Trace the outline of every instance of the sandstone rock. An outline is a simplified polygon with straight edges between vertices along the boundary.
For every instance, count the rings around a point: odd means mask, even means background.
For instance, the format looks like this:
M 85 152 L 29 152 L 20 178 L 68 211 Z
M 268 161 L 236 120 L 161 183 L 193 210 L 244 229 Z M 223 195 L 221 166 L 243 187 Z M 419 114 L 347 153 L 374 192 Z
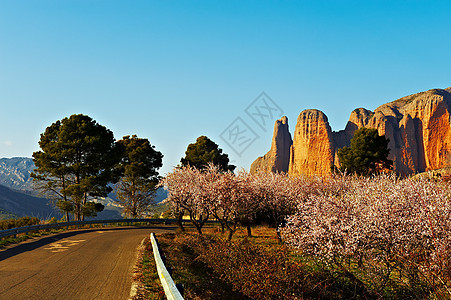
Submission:
M 345 129 L 345 132 L 352 137 L 357 129 L 363 127 L 368 126 L 368 123 L 370 119 L 374 116 L 374 112 L 371 111 L 363 108 L 359 108 L 354 110 L 351 114 L 348 122 Z
M 293 137 L 293 144 L 291 150 L 289 172 L 290 175 L 318 175 L 322 176 L 330 173 L 330 168 L 334 160 L 334 149 L 332 133 L 328 120 L 325 114 L 318 110 L 305 110 L 300 113 L 298 118 Z
M 339 165 L 337 154 L 338 149 L 349 145 L 356 129 L 363 127 L 368 127 L 377 129 L 380 135 L 384 135 L 390 140 L 389 144 L 390 152 L 389 159 L 394 160 L 394 170 L 401 175 L 405 175 L 448 167 L 451 167 L 451 87 L 446 89 L 435 89 L 411 95 L 380 106 L 374 112 L 361 108 L 354 110 L 351 115 L 345 129 L 337 132 L 332 132 L 326 116 L 319 110 L 305 110 L 299 115 L 293 137 L 288 172 L 293 175 L 299 174 L 324 176 L 330 173 L 330 164 Z M 283 167 L 275 167 L 275 157 L 286 157 L 286 147 L 277 146 L 274 138 L 271 150 L 268 154 L 253 163 L 253 169 L 259 168 L 264 171 L 279 171 Z M 275 127 L 274 137 L 279 135 Z
M 394 167 L 397 172 L 404 175 L 447 167 L 451 153 L 451 125 L 450 121 L 451 95 L 447 90 L 434 89 L 428 91 L 408 96 L 383 105 L 375 110 L 376 114 L 384 115 L 385 123 L 378 120 L 370 120 L 369 126 L 378 129 L 380 134 L 385 134 L 386 137 L 390 139 L 389 148 L 391 149 L 390 158 L 394 160 Z
M 272 142 L 270 151 L 262 157 L 257 158 L 252 164 L 250 170 L 251 173 L 262 172 L 282 172 L 286 173 L 288 172 L 290 157 L 290 149 L 292 144 L 292 140 L 291 135 L 289 131 L 288 124 L 288 120 L 285 116 L 275 122 Z
M 334 164 L 339 165 L 337 154 L 338 149 L 349 145 L 355 130 L 361 127 L 368 127 L 377 129 L 380 135 L 385 135 L 390 141 L 388 146 L 390 150 L 389 159 L 394 160 L 394 170 L 401 175 L 407 175 L 445 167 L 451 165 L 451 125 L 450 121 L 451 101 L 451 87 L 445 90 L 435 89 L 405 97 L 383 105 L 379 107 L 373 112 L 360 108 L 352 112 L 345 131 L 333 132 L 334 140 Z

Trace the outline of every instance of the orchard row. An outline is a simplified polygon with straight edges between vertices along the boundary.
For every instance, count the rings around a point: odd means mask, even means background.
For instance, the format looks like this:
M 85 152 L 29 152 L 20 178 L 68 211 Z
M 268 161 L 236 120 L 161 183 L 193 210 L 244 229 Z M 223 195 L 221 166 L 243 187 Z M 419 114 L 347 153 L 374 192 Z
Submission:
M 251 225 L 263 222 L 277 229 L 280 239 L 319 263 L 349 272 L 356 281 L 370 285 L 372 290 L 381 293 L 392 285 L 401 285 L 415 286 L 420 294 L 451 295 L 451 188 L 448 182 L 425 179 L 400 179 L 392 175 L 380 175 L 369 178 L 344 175 L 336 175 L 326 179 L 314 177 L 290 177 L 284 174 L 265 173 L 253 174 L 242 172 L 235 174 L 221 172 L 212 165 L 203 170 L 187 167 L 176 168 L 160 183 L 168 188 L 172 211 L 179 220 L 187 213 L 200 234 L 207 219 L 215 218 L 229 234 L 229 240 L 240 224 L 247 227 L 250 235 Z

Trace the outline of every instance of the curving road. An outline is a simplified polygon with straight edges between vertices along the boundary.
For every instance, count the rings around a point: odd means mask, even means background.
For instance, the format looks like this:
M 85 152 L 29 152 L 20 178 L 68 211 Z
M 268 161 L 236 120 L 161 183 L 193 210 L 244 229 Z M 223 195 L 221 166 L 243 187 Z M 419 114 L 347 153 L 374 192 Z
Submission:
M 173 227 L 159 226 L 161 227 L 131 227 L 108 229 L 98 229 L 74 231 L 59 234 L 20 244 L 0 251 L 0 299 L 120 299 L 128 299 L 130 294 L 133 268 L 136 261 L 136 250 L 141 241 L 152 232 L 158 233 L 176 229 Z

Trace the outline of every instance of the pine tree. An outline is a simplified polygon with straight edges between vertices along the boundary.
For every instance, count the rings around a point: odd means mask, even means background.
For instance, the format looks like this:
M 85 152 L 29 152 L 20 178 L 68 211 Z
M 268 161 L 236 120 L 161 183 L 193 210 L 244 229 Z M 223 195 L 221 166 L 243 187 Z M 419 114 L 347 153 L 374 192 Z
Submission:
M 359 175 L 368 175 L 390 169 L 392 166 L 393 162 L 387 159 L 390 151 L 388 147 L 389 140 L 383 136 L 379 136 L 378 131 L 375 129 L 363 127 L 357 130 L 351 140 L 351 145 L 338 150 L 338 156 L 340 164 L 340 171 L 344 172 L 345 171 L 349 173 L 355 173 Z
M 157 151 L 150 143 L 148 139 L 139 138 L 136 135 L 124 137 L 116 143 L 122 148 L 122 159 L 119 165 L 123 174 L 115 188 L 117 197 L 124 209 L 125 213 L 133 218 L 137 218 L 147 211 L 152 202 L 156 192 L 155 187 L 159 181 L 158 170 L 162 165 L 162 160 L 163 156 L 161 152 Z
M 185 157 L 181 159 L 182 166 L 187 166 L 189 165 L 198 169 L 203 169 L 207 167 L 208 163 L 212 163 L 223 171 L 233 171 L 236 167 L 236 166 L 229 164 L 229 159 L 227 154 L 223 153 L 219 146 L 207 137 L 205 136 L 201 136 L 197 138 L 196 143 L 189 144 L 185 153 Z
M 90 201 L 91 197 L 105 197 L 112 190 L 109 184 L 117 181 L 120 174 L 116 168 L 120 155 L 112 132 L 86 115 L 78 114 L 57 121 L 49 126 L 41 136 L 39 143 L 41 150 L 33 153 L 33 158 L 36 168 L 31 176 L 40 183 L 39 188 L 51 193 L 57 199 L 56 206 L 69 217 L 69 213 L 73 214 L 76 221 L 88 216 L 95 216 L 97 212 L 103 210 L 103 206 Z

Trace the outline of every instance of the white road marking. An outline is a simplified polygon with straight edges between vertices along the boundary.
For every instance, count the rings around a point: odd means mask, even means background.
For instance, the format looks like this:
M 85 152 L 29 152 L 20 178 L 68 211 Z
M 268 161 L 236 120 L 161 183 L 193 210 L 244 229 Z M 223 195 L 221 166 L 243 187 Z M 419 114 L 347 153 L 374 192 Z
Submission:
M 43 249 L 48 250 L 50 250 L 50 252 L 55 253 L 62 252 L 67 250 L 71 247 L 77 245 L 82 242 L 87 241 L 85 240 L 61 240 L 63 241 L 59 241 L 49 244 L 49 247 Z

